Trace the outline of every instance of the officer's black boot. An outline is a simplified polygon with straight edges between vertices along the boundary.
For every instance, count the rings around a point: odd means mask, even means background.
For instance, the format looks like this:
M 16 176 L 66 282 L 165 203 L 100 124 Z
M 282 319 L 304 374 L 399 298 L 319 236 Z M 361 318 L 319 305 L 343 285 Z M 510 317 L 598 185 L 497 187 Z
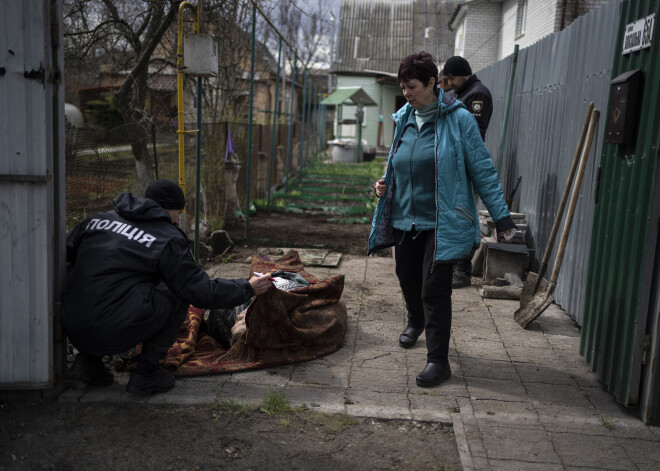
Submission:
M 162 369 L 156 364 L 140 361 L 131 376 L 126 389 L 129 392 L 135 394 L 152 394 L 166 392 L 172 389 L 175 384 L 175 376 L 168 372 Z

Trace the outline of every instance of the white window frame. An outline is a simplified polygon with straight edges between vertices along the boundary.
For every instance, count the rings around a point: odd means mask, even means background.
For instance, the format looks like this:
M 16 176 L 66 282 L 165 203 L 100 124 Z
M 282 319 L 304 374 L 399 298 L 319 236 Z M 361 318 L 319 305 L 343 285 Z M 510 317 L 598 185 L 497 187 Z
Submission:
M 454 54 L 458 56 L 464 56 L 465 42 L 465 20 L 463 20 L 458 27 L 456 31 L 455 42 Z
M 528 0 L 518 0 L 517 16 L 516 21 L 516 38 L 523 36 L 526 32 L 526 28 L 528 8 Z

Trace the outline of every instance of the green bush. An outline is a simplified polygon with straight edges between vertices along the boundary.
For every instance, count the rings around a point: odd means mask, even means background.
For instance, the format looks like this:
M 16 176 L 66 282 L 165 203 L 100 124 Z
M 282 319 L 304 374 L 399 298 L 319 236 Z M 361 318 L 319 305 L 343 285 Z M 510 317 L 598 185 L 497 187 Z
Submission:
M 114 95 L 107 95 L 104 100 L 92 100 L 87 102 L 85 111 L 86 119 L 91 123 L 97 126 L 101 127 L 107 131 L 123 125 L 123 118 L 116 103 L 116 99 Z

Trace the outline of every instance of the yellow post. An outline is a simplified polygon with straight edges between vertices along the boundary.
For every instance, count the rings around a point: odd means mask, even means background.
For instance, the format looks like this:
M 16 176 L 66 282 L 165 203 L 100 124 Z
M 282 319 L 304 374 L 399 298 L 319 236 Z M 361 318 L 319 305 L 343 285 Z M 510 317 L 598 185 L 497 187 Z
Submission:
M 177 132 L 178 136 L 179 152 L 179 184 L 185 195 L 184 139 L 186 133 L 195 131 L 185 131 L 184 115 L 183 88 L 183 72 L 184 68 L 183 55 L 183 12 L 185 7 L 191 8 L 197 14 L 197 8 L 189 2 L 185 1 L 179 5 L 178 22 L 177 61 L 177 112 L 178 128 Z M 196 34 L 199 30 L 199 15 L 196 15 L 194 21 L 194 31 Z

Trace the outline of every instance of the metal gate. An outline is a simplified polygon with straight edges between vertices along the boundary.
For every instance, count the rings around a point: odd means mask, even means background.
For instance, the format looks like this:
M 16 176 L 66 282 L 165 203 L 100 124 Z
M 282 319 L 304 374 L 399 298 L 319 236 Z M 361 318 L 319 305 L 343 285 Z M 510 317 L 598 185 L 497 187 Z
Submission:
M 55 331 L 57 308 L 64 268 L 64 255 L 62 237 L 64 233 L 63 144 L 64 99 L 61 69 L 63 60 L 60 29 L 62 8 L 60 0 L 10 0 L 0 2 L 0 139 L 0 269 L 0 389 L 41 389 L 55 386 L 63 355 L 55 353 L 60 339 Z

